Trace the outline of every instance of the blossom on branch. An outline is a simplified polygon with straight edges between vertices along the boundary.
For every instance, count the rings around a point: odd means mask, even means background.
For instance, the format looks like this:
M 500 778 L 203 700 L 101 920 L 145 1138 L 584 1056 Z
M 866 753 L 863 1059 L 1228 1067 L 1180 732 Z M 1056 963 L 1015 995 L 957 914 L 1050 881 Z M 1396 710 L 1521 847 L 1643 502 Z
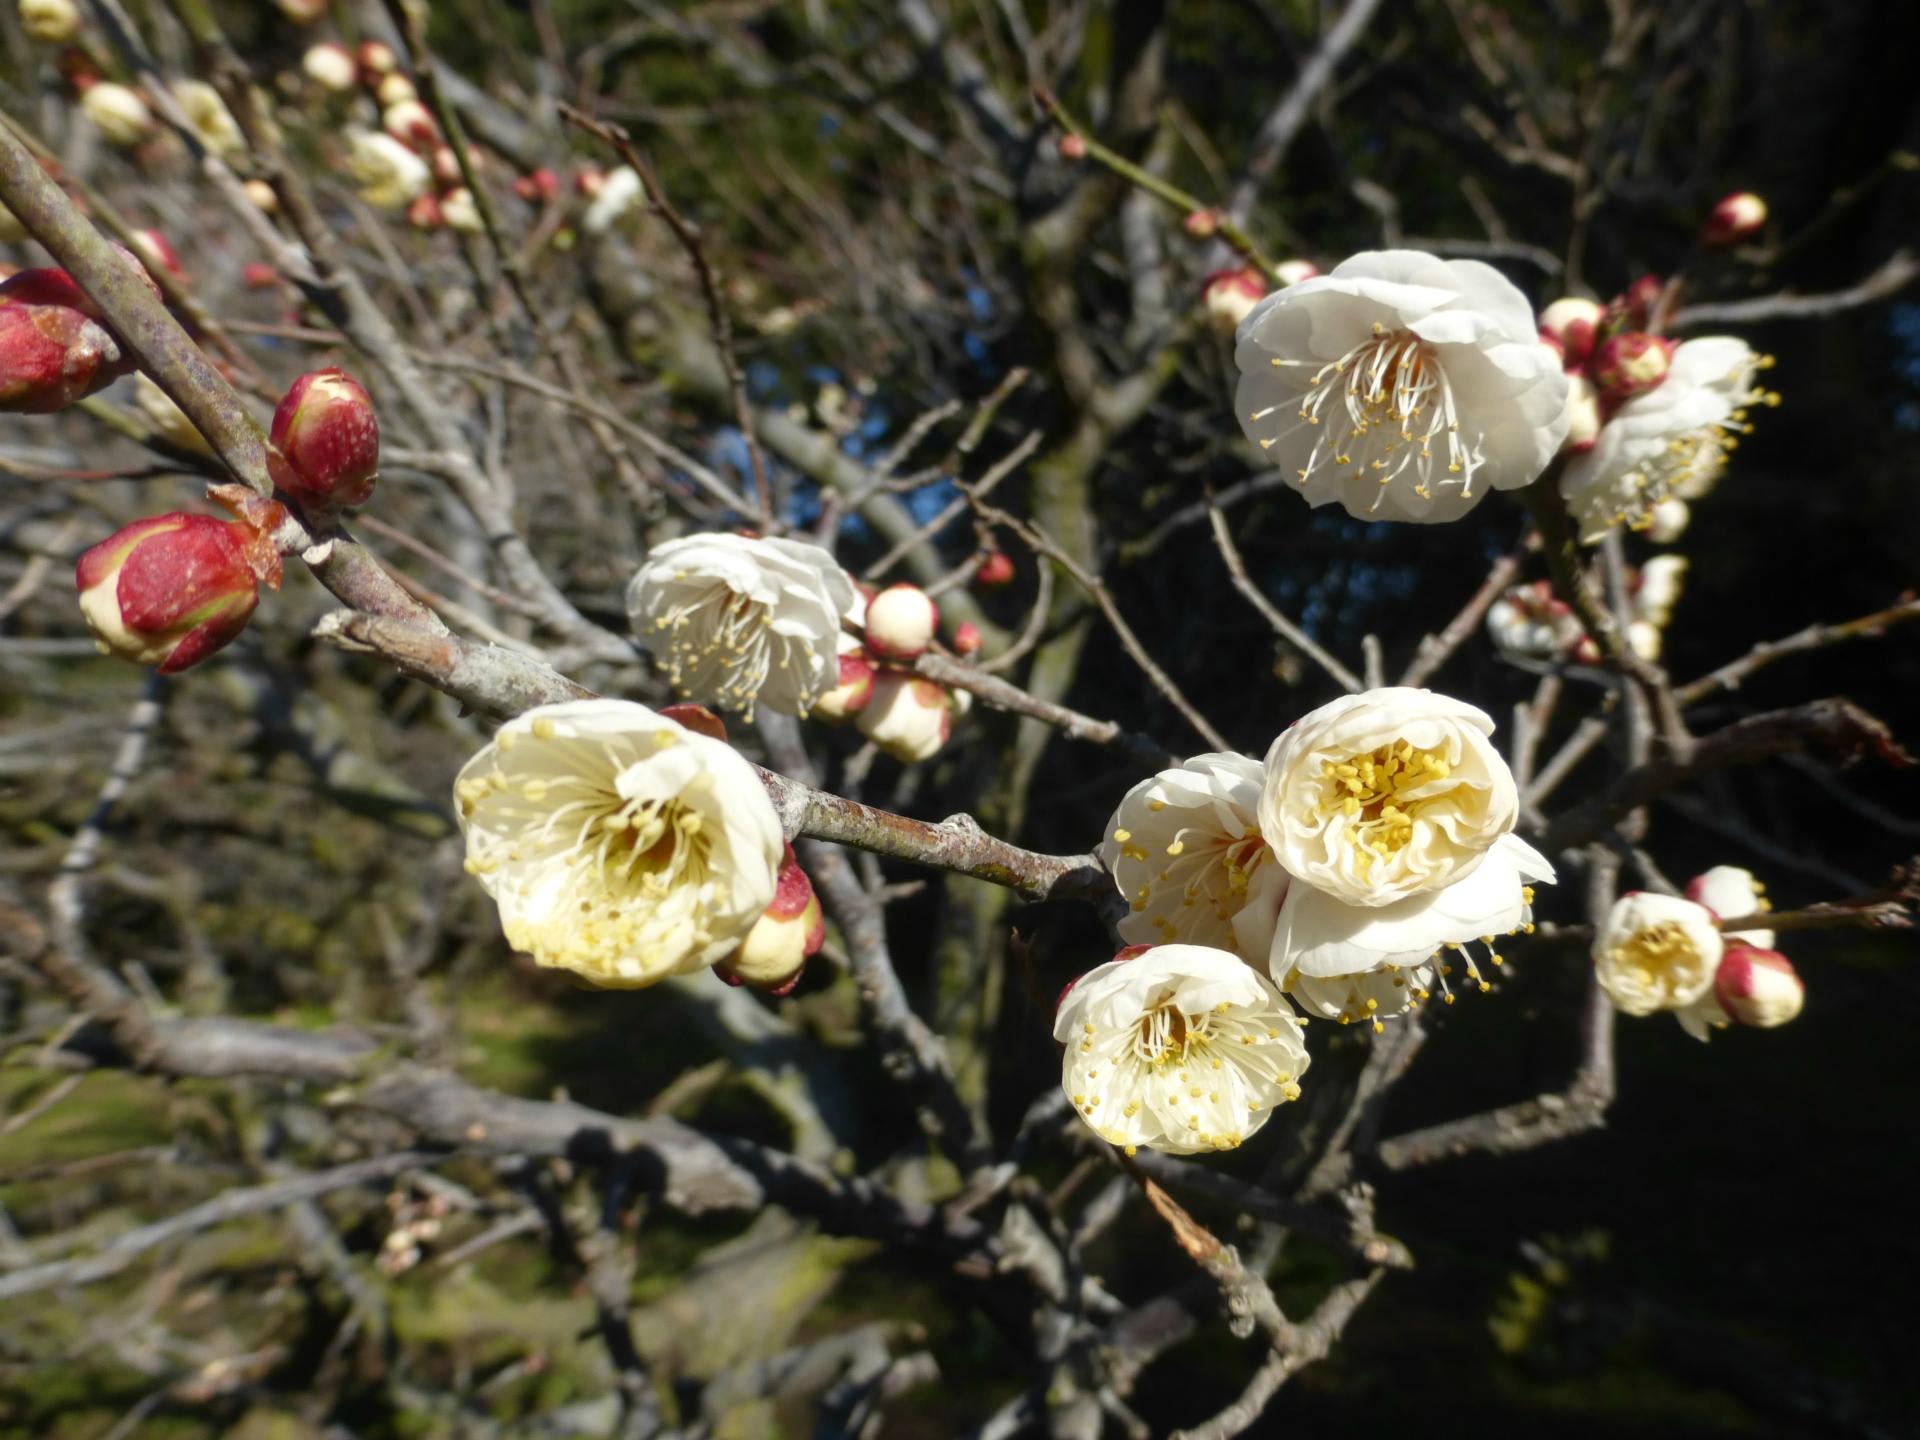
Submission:
M 1064 1048 L 1062 1087 L 1082 1119 L 1103 1139 L 1130 1152 L 1140 1146 L 1175 1154 L 1234 1148 L 1259 1129 L 1279 1105 L 1298 1098 L 1309 1059 L 1297 1017 L 1270 981 L 1224 949 L 1173 943 L 1095 967 L 1063 994 L 1053 1032 Z
M 1243 429 L 1317 506 L 1337 502 L 1357 518 L 1436 522 L 1463 516 L 1491 489 L 1521 488 L 1537 478 L 1566 438 L 1568 385 L 1558 356 L 1538 339 L 1534 314 L 1522 293 L 1494 269 L 1476 261 L 1445 261 L 1415 250 L 1357 254 L 1324 275 L 1277 290 L 1256 305 L 1238 329 L 1236 410 Z
M 1705 1041 L 1710 1026 L 1726 1024 L 1726 1016 L 1714 999 L 1714 980 L 1726 948 L 1711 911 L 1693 901 L 1665 895 L 1635 892 L 1618 899 L 1597 931 L 1591 949 L 1597 981 L 1617 1009 L 1631 1016 L 1646 1016 L 1663 1010 L 1672 1012 L 1690 1035 Z
M 855 609 L 854 583 L 823 548 L 800 541 L 701 533 L 656 545 L 628 586 L 627 609 L 636 638 L 651 649 L 679 694 L 751 715 L 758 702 L 781 714 L 805 716 L 820 697 L 841 682 L 837 640 L 843 615 Z
M 593 699 L 539 707 L 511 720 L 462 768 L 453 791 L 467 850 L 466 867 L 496 901 L 507 940 L 542 966 L 566 969 L 601 987 L 637 988 L 712 965 L 737 950 L 774 899 L 784 845 L 779 819 L 755 770 L 729 746 L 633 702 Z

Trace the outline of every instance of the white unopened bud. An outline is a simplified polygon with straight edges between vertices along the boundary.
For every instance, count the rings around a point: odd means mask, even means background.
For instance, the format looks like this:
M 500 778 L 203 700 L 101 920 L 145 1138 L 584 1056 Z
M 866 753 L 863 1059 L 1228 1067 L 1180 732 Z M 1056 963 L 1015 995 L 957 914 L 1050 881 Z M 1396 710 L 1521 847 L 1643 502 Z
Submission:
M 405 99 L 389 106 L 384 110 L 382 120 L 383 128 L 390 136 L 418 150 L 426 151 L 436 145 L 440 138 L 438 125 L 429 109 L 417 99 Z
M 463 186 L 449 191 L 440 198 L 441 213 L 445 224 L 451 229 L 466 233 L 479 233 L 483 227 L 481 216 L 471 192 Z
M 1599 324 L 1604 314 L 1604 307 L 1596 301 L 1580 297 L 1564 297 L 1551 303 L 1539 315 L 1539 328 L 1542 335 L 1552 340 L 1562 351 L 1567 369 L 1574 370 L 1584 363 L 1593 351 Z
M 951 734 L 951 709 L 948 693 L 939 685 L 898 670 L 882 670 L 875 676 L 871 698 L 856 720 L 861 733 L 890 755 L 906 763 L 929 759 L 941 749 Z
M 1648 538 L 1657 544 L 1673 544 L 1683 534 L 1690 520 L 1690 508 L 1687 501 L 1676 496 L 1670 496 L 1652 507 L 1647 532 Z
M 64 44 L 72 40 L 80 29 L 81 17 L 74 0 L 20 0 L 18 10 L 23 29 L 35 40 L 51 44 Z
M 336 94 L 353 90 L 358 82 L 358 67 L 353 56 L 344 46 L 334 43 L 321 43 L 313 46 L 306 51 L 302 59 L 302 69 L 308 78 L 323 89 Z
M 172 85 L 172 92 L 196 137 L 209 152 L 224 159 L 245 153 L 247 143 L 238 123 L 215 88 L 201 80 L 181 80 Z
M 837 682 L 815 700 L 809 713 L 816 718 L 835 723 L 859 714 L 871 700 L 875 682 L 875 669 L 865 651 L 853 637 L 843 634 L 840 639 Z
M 1659 627 L 1646 620 L 1635 619 L 1629 622 L 1625 629 L 1627 646 L 1634 655 L 1650 663 L 1658 662 L 1662 649 L 1662 635 Z
M 1209 326 L 1218 333 L 1230 335 L 1267 291 L 1266 281 L 1259 271 L 1249 266 L 1212 272 L 1203 283 L 1202 300 Z
M 1735 865 L 1718 865 L 1691 879 L 1686 886 L 1686 897 L 1707 909 L 1720 921 L 1739 920 L 1769 911 L 1772 905 L 1765 897 L 1765 888 L 1749 870 Z M 1773 947 L 1775 936 L 1771 929 L 1728 932 L 1728 943 L 1741 942 L 1764 950 Z
M 1296 258 L 1281 262 L 1275 268 L 1275 275 L 1280 285 L 1289 286 L 1318 276 L 1322 273 L 1317 266 L 1305 259 Z
M 1689 562 L 1686 557 L 1678 555 L 1662 555 L 1649 560 L 1641 567 L 1631 595 L 1631 602 L 1635 615 L 1663 628 L 1670 623 L 1674 609 L 1681 592 Z
M 914 660 L 929 647 L 938 629 L 938 609 L 934 601 L 919 587 L 904 583 L 891 586 L 874 596 L 867 608 L 865 627 L 867 648 L 880 659 L 908 662 Z
M 100 82 L 89 87 L 81 98 L 81 110 L 110 144 L 123 147 L 131 147 L 144 142 L 152 127 L 152 115 L 145 100 L 131 88 L 111 82 Z
M 1795 1019 L 1804 1007 L 1805 987 L 1790 962 L 1778 952 L 1742 944 L 1730 944 L 1716 972 L 1714 996 L 1725 1015 L 1742 1024 L 1758 1028 L 1773 1028 Z
M 1700 233 L 1701 243 L 1710 246 L 1732 245 L 1757 233 L 1765 224 L 1768 217 L 1768 206 L 1760 196 L 1751 192 L 1735 192 L 1722 198 L 1711 212 Z
M 375 99 L 383 109 L 409 101 L 417 99 L 417 91 L 412 81 L 404 74 L 395 71 L 381 76 L 374 86 Z
M 279 9 L 290 22 L 298 26 L 302 26 L 313 23 L 325 15 L 328 7 L 328 0 L 276 0 Z

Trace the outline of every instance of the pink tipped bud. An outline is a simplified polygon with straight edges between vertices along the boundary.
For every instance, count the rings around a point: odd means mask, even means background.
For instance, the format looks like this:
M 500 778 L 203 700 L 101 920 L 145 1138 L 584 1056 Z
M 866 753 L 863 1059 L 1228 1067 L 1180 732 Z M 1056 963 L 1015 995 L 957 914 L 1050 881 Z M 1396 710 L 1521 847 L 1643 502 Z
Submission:
M 1290 286 L 1318 276 L 1322 273 L 1317 266 L 1310 261 L 1300 258 L 1280 262 L 1275 268 L 1275 276 L 1281 286 Z
M 938 684 L 895 670 L 881 670 L 875 675 L 871 700 L 856 716 L 860 732 L 894 758 L 909 763 L 930 759 L 950 738 L 952 709 L 949 694 Z
M 1599 327 L 1605 312 L 1598 302 L 1578 297 L 1564 297 L 1547 306 L 1539 315 L 1540 336 L 1559 347 L 1566 369 L 1573 370 L 1584 364 L 1593 351 Z
M 558 196 L 560 189 L 559 177 L 551 168 L 542 167 L 518 177 L 513 182 L 514 193 L 522 200 L 530 204 L 550 202 Z
M 927 649 L 938 630 L 938 610 L 934 601 L 918 586 L 902 583 L 887 587 L 868 601 L 865 624 L 866 645 L 872 654 L 884 660 L 911 662 Z
M 1005 552 L 995 549 L 989 551 L 974 575 L 973 584 L 979 590 L 996 590 L 1010 584 L 1015 577 L 1015 565 Z
M 983 638 L 977 626 L 971 622 L 963 622 L 956 630 L 953 641 L 953 648 L 956 654 L 964 658 L 971 658 L 979 653 L 983 644 Z
M 809 713 L 830 723 L 837 723 L 860 713 L 870 702 L 874 690 L 875 670 L 866 653 L 848 637 L 843 637 L 844 647 L 838 657 L 838 682 L 815 701 Z
M 1765 224 L 1768 217 L 1768 207 L 1761 197 L 1751 192 L 1734 192 L 1722 198 L 1711 211 L 1700 232 L 1700 242 L 1713 248 L 1735 244 L 1757 233 Z
M 396 71 L 398 67 L 398 58 L 390 47 L 379 41 L 367 40 L 359 45 L 356 56 L 359 69 L 366 83 L 376 85 L 380 79 Z
M 1592 375 L 1606 407 L 1610 409 L 1632 397 L 1652 391 L 1665 381 L 1670 366 L 1674 342 L 1634 330 L 1612 336 L 1600 346 L 1592 364 Z
M 300 376 L 286 393 L 275 412 L 270 432 L 269 469 L 275 484 L 298 499 L 304 507 L 326 514 L 365 503 L 373 494 L 379 463 L 379 425 L 368 393 L 341 369 L 327 369 Z
M 383 129 L 396 140 L 424 152 L 440 144 L 440 130 L 431 111 L 420 100 L 408 98 L 389 105 L 384 110 L 382 120 Z M 457 160 L 454 170 L 457 176 Z
M 374 98 L 383 109 L 418 99 L 418 91 L 409 76 L 397 71 L 381 78 L 374 87 Z
M 1221 334 L 1231 334 L 1266 292 L 1266 281 L 1257 269 L 1245 266 L 1213 272 L 1203 281 L 1202 300 L 1210 328 Z
M 1087 153 L 1087 146 L 1084 138 L 1077 134 L 1068 133 L 1062 135 L 1058 143 L 1058 152 L 1062 158 L 1071 162 L 1076 162 L 1084 158 Z
M 334 93 L 343 93 L 352 90 L 359 79 L 359 69 L 352 54 L 343 45 L 327 42 L 311 46 L 302 57 L 301 68 L 304 74 L 323 90 Z
M 475 234 L 481 232 L 484 227 L 480 213 L 471 191 L 463 186 L 448 190 L 440 199 L 442 217 L 447 227 L 460 233 Z
M 684 728 L 712 739 L 727 743 L 728 737 L 724 719 L 706 707 L 692 702 L 678 702 L 660 708 L 657 713 L 676 722 Z
M 574 188 L 577 195 L 588 200 L 596 198 L 604 187 L 606 180 L 605 172 L 596 168 L 588 167 L 577 171 L 574 176 Z
M 58 412 L 103 388 L 128 370 L 119 345 L 105 329 L 71 306 L 0 303 L 0 412 L 42 414 Z
M 1210 207 L 1191 211 L 1183 218 L 1183 227 L 1188 235 L 1197 239 L 1210 238 L 1218 233 L 1220 222 L 1220 212 Z
M 416 197 L 408 204 L 406 215 L 408 223 L 412 228 L 423 231 L 432 231 L 445 227 L 445 218 L 438 197 L 431 194 L 423 194 Z
M 442 187 L 462 186 L 464 179 L 458 156 L 450 145 L 442 143 L 435 148 L 431 157 L 431 167 L 435 182 Z
M 787 845 L 777 877 L 774 897 L 734 954 L 715 967 L 723 979 L 778 994 L 786 994 L 801 977 L 807 960 L 818 951 L 824 940 L 824 916 L 810 881 Z
M 1593 449 L 1603 424 L 1599 391 L 1584 373 L 1575 372 L 1568 376 L 1569 387 L 1566 410 L 1569 425 L 1564 447 L 1567 452 L 1577 454 Z
M 134 232 L 132 237 L 134 250 L 152 273 L 163 269 L 177 280 L 185 281 L 187 277 L 177 253 L 161 231 L 154 229 L 145 229 Z
M 255 291 L 268 290 L 278 287 L 280 277 L 271 265 L 264 262 L 251 262 L 243 267 L 242 278 L 245 288 Z
M 178 512 L 135 522 L 83 553 L 75 566 L 80 608 L 101 652 L 175 674 L 218 650 L 240 634 L 257 603 L 260 582 L 278 588 L 281 561 L 266 533 L 244 523 Z
M 1714 984 L 1714 997 L 1729 1017 L 1739 1023 L 1758 1028 L 1773 1028 L 1797 1018 L 1804 1005 L 1805 987 L 1787 958 L 1776 951 L 1730 942 L 1717 969 Z

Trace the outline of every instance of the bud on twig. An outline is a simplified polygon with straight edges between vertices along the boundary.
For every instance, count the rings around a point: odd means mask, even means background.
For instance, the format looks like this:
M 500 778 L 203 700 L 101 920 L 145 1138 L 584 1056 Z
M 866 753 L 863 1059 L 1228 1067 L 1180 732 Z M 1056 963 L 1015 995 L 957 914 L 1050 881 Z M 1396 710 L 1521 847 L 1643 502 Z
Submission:
M 75 38 L 81 28 L 81 16 L 75 0 L 20 0 L 18 11 L 22 27 L 32 39 L 48 44 L 64 44 Z
M 1084 158 L 1087 153 L 1086 141 L 1076 133 L 1063 134 L 1058 143 L 1058 152 L 1062 158 L 1071 162 L 1076 162 Z
M 716 972 L 730 984 L 751 986 L 779 996 L 790 992 L 804 973 L 806 960 L 820 949 L 825 935 L 824 915 L 809 879 L 799 865 L 789 843 L 777 875 L 774 899 L 749 931 L 735 954 L 715 966 Z
M 963 622 L 956 630 L 953 641 L 953 648 L 956 654 L 964 658 L 971 658 L 979 653 L 983 644 L 983 638 L 977 626 L 971 622 Z
M 353 89 L 359 81 L 359 69 L 352 54 L 343 45 L 327 42 L 311 46 L 302 57 L 302 70 L 309 79 L 326 91 L 333 93 L 344 93 Z
M 1265 277 L 1254 267 L 1243 266 L 1211 273 L 1203 282 L 1202 300 L 1210 327 L 1218 333 L 1231 335 L 1254 306 L 1267 292 Z
M 81 110 L 109 143 L 125 148 L 138 145 L 146 139 L 152 127 L 152 114 L 145 100 L 134 89 L 111 82 L 101 82 L 89 86 L 81 97 Z
M 321 516 L 366 503 L 374 490 L 379 460 L 379 425 L 367 392 L 341 369 L 326 369 L 304 375 L 294 382 L 275 411 L 270 434 L 269 469 L 275 484 Z
M 842 636 L 838 663 L 838 680 L 835 686 L 823 693 L 814 703 L 809 714 L 833 724 L 858 714 L 867 706 L 873 694 L 875 679 L 875 669 L 865 651 L 849 636 Z
M 1768 207 L 1761 197 L 1751 192 L 1736 192 L 1723 197 L 1715 206 L 1702 226 L 1699 238 L 1703 246 L 1720 247 L 1733 245 L 1757 233 L 1765 224 L 1768 217 Z
M 865 626 L 867 647 L 875 656 L 885 660 L 911 662 L 929 647 L 938 628 L 938 609 L 933 600 L 917 586 L 903 583 L 888 587 L 872 597 L 867 607 Z
M 1580 297 L 1563 297 L 1547 306 L 1541 313 L 1539 327 L 1542 338 L 1558 346 L 1567 370 L 1578 369 L 1591 356 L 1605 311 L 1598 302 Z
M 1665 381 L 1670 365 L 1674 342 L 1637 331 L 1613 335 L 1600 346 L 1592 365 L 1593 380 L 1599 387 L 1604 405 L 1610 409 L 1637 395 L 1648 393 Z
M 860 732 L 895 759 L 910 763 L 929 759 L 941 749 L 951 735 L 951 699 L 942 686 L 901 671 L 883 669 L 875 677 L 871 699 L 856 719 Z
M 1715 974 L 1714 997 L 1728 1016 L 1739 1023 L 1758 1028 L 1773 1028 L 1795 1019 L 1804 1007 L 1805 986 L 1786 957 L 1776 951 L 1731 942 Z
M 181 512 L 137 521 L 81 554 L 75 568 L 81 610 L 101 652 L 140 664 L 154 665 L 167 675 L 185 669 L 225 646 L 240 633 L 257 604 L 259 583 L 277 590 L 281 576 L 280 558 L 265 527 Z
M 997 590 L 1012 582 L 1015 577 L 1015 567 L 1013 561 L 1003 550 L 991 549 L 975 572 L 973 583 L 977 590 Z

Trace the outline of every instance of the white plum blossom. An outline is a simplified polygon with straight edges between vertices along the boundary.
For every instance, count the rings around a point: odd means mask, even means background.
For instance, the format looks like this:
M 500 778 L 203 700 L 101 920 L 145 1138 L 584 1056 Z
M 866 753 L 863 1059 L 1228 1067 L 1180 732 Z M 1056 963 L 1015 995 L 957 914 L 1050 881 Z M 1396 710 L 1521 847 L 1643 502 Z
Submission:
M 1299 1079 L 1310 1063 L 1298 1020 L 1274 985 L 1235 955 L 1216 948 L 1179 944 L 1157 946 L 1095 968 L 1079 979 L 1060 1000 L 1053 1034 L 1064 1046 L 1062 1087 L 1082 1119 L 1101 1137 L 1130 1153 L 1139 1146 L 1176 1154 L 1235 1148 L 1263 1125 L 1277 1106 L 1299 1097 Z
M 1430 975 L 1415 974 L 1446 947 L 1460 951 L 1470 977 L 1488 987 L 1466 945 L 1481 942 L 1496 965 L 1495 939 L 1531 927 L 1532 881 L 1555 878 L 1547 860 L 1512 832 L 1518 816 L 1518 793 L 1506 763 L 1490 744 L 1493 722 L 1473 706 L 1423 690 L 1387 688 L 1344 697 L 1303 717 L 1275 741 L 1266 758 L 1259 812 L 1261 832 L 1290 881 L 1273 917 L 1267 966 L 1281 988 L 1386 971 L 1391 999 L 1426 988 Z M 1339 986 L 1316 1001 L 1347 1007 L 1349 987 Z M 1260 919 L 1248 911 L 1238 927 L 1251 939 Z
M 1238 328 L 1236 409 L 1243 429 L 1316 506 L 1337 502 L 1358 518 L 1427 522 L 1453 520 L 1469 511 L 1489 490 L 1521 487 L 1537 479 L 1566 437 L 1568 384 L 1558 356 L 1539 341 L 1534 313 L 1522 292 L 1492 267 L 1476 261 L 1444 261 L 1423 252 L 1399 250 L 1359 253 L 1326 274 L 1275 290 L 1257 305 Z
M 1747 424 L 1748 407 L 1756 403 L 1777 403 L 1777 398 L 1754 386 L 1754 376 L 1767 363 L 1742 340 L 1730 337 L 1704 337 L 1683 342 L 1675 349 L 1664 381 L 1657 388 L 1628 400 L 1608 419 L 1591 449 L 1570 459 L 1561 487 L 1585 542 L 1596 542 L 1615 525 L 1650 526 L 1656 505 L 1671 496 L 1690 501 L 1702 497 L 1716 483 Z
M 1633 893 L 1617 899 L 1595 935 L 1591 951 L 1598 983 L 1618 1010 L 1634 1017 L 1670 1010 L 1690 1035 L 1705 1041 L 1710 1026 L 1724 1026 L 1728 1019 L 1714 998 L 1714 980 L 1726 948 L 1711 911 L 1691 900 L 1651 893 Z
M 349 135 L 349 172 L 362 200 L 377 209 L 390 212 L 404 209 L 429 189 L 432 177 L 429 165 L 411 149 L 384 132 L 355 132 Z
M 132 147 L 141 144 L 152 130 L 153 118 L 146 101 L 138 91 L 111 81 L 101 81 L 88 87 L 81 98 L 80 108 L 108 142 L 119 147 Z
M 839 683 L 838 646 L 842 615 L 855 607 L 854 583 L 823 548 L 802 542 L 719 533 L 687 536 L 656 546 L 630 582 L 625 601 L 635 636 L 652 651 L 679 693 L 751 716 L 758 702 L 781 714 L 805 716 L 815 701 Z
M 779 819 L 755 770 L 731 748 L 634 702 L 592 699 L 536 708 L 510 721 L 461 770 L 453 789 L 467 850 L 466 868 L 495 899 L 508 943 L 545 967 L 566 969 L 601 987 L 636 988 L 711 965 L 736 950 L 773 898 L 784 844 Z
M 1177 942 L 1235 950 L 1234 917 L 1256 891 L 1264 895 L 1271 878 L 1284 888 L 1285 880 L 1259 830 L 1258 809 L 1263 767 L 1251 756 L 1207 752 L 1137 783 L 1123 798 L 1110 821 L 1099 852 L 1129 908 L 1117 931 L 1129 943 L 1162 944 Z M 1263 950 L 1248 956 L 1257 963 L 1265 962 Z
M 247 143 L 239 124 L 216 89 L 204 81 L 188 79 L 174 82 L 172 92 L 196 137 L 209 152 L 223 158 L 230 158 L 246 152 Z

